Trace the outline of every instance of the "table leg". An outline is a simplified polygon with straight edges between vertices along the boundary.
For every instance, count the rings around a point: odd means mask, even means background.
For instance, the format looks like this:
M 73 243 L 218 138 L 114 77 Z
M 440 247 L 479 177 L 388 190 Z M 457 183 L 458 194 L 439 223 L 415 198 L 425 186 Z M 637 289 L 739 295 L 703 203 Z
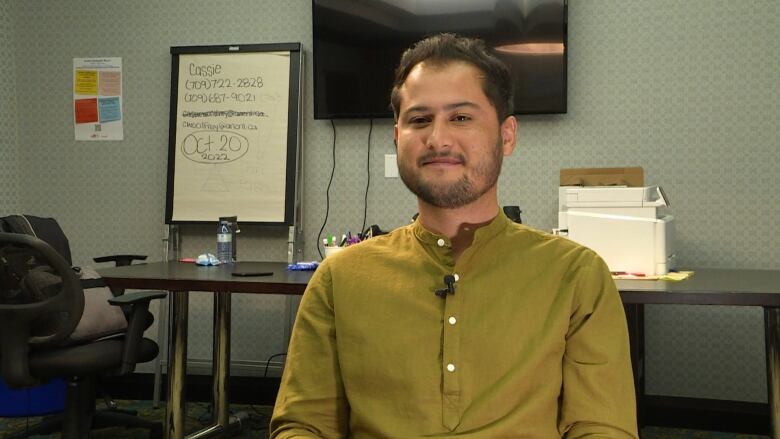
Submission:
M 780 439 L 780 368 L 780 327 L 780 308 L 764 307 L 765 325 L 766 360 L 767 374 L 767 388 L 770 413 L 772 436 L 775 439 Z
M 227 427 L 229 423 L 229 398 L 228 389 L 229 383 L 230 349 L 231 309 L 231 294 L 224 292 L 215 293 L 214 308 L 214 334 L 213 357 L 213 387 L 214 421 L 216 425 Z
M 242 422 L 248 419 L 248 414 L 242 412 L 230 417 L 229 408 L 229 397 L 228 393 L 229 383 L 231 308 L 231 297 L 229 292 L 214 292 L 214 324 L 213 347 L 213 404 L 214 408 L 212 425 L 191 434 L 187 435 L 187 439 L 203 439 L 218 436 L 226 436 L 236 430 L 240 429 Z
M 152 404 L 153 408 L 159 408 L 161 399 L 162 368 L 160 355 L 158 355 L 153 362 L 154 372 L 154 376 L 153 399 Z M 164 301 L 160 301 L 158 312 L 158 324 L 157 339 L 161 344 L 166 338 L 166 327 L 169 319 L 167 318 L 168 306 L 167 307 L 168 300 Z M 169 291 L 168 296 L 170 297 L 171 293 Z
M 188 318 L 188 292 L 169 292 L 168 366 L 167 371 L 168 378 L 167 389 L 168 400 L 166 406 L 165 435 L 166 439 L 184 439 L 184 421 L 186 412 L 184 392 L 184 382 L 186 375 Z

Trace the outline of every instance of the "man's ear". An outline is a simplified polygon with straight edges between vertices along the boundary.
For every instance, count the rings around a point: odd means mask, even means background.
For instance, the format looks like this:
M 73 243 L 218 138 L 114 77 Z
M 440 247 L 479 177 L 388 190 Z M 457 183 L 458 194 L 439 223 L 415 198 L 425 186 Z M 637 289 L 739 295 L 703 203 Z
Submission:
M 396 148 L 397 150 L 398 142 L 398 127 L 397 122 L 395 125 L 394 123 L 393 137 L 393 141 Z
M 510 115 L 501 123 L 500 130 L 502 145 L 503 155 L 506 156 L 511 155 L 516 145 L 517 121 L 514 115 Z

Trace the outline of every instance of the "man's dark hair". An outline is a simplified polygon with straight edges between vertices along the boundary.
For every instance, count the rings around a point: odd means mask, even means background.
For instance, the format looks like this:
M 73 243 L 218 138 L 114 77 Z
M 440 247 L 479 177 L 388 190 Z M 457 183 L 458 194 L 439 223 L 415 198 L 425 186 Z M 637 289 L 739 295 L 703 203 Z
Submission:
M 395 72 L 395 77 L 391 94 L 391 105 L 396 121 L 400 110 L 400 89 L 412 69 L 418 64 L 424 61 L 442 65 L 455 61 L 461 61 L 471 64 L 483 72 L 482 89 L 488 99 L 495 108 L 500 122 L 513 113 L 513 101 L 512 84 L 508 67 L 489 50 L 483 41 L 479 39 L 463 37 L 450 33 L 443 33 L 428 37 L 416 43 L 405 51 Z

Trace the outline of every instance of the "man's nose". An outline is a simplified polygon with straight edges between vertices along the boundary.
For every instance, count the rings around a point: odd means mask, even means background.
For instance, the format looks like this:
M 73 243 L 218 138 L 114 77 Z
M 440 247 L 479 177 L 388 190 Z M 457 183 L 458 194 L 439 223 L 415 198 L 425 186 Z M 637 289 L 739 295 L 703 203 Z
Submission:
M 430 149 L 438 149 L 451 147 L 453 143 L 452 134 L 451 130 L 446 120 L 436 119 L 431 122 L 430 131 L 427 139 L 426 140 L 426 146 Z

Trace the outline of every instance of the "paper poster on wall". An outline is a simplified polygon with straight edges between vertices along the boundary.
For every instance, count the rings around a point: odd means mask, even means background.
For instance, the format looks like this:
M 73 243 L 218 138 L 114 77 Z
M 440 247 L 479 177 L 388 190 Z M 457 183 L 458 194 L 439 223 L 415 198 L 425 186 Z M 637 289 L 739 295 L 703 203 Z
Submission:
M 122 64 L 120 56 L 107 58 L 73 58 L 73 103 L 75 140 L 93 141 L 106 140 L 123 140 L 122 83 Z

